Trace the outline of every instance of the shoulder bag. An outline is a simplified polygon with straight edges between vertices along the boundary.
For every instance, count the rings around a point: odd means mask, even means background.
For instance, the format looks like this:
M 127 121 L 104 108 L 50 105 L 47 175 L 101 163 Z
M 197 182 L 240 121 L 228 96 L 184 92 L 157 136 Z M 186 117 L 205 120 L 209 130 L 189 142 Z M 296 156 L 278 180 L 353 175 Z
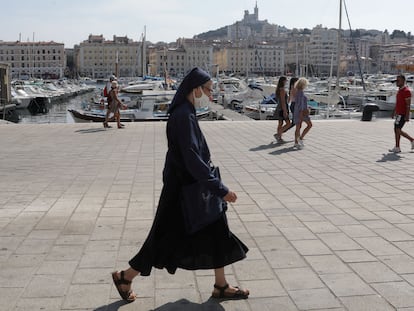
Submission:
M 227 203 L 220 197 L 212 193 L 205 185 L 205 183 L 199 182 L 194 183 L 183 186 L 181 192 L 181 203 L 185 226 L 186 234 L 193 234 L 210 224 L 218 220 L 227 209 Z M 213 175 L 221 180 L 219 168 L 220 167 L 214 166 L 211 169 Z

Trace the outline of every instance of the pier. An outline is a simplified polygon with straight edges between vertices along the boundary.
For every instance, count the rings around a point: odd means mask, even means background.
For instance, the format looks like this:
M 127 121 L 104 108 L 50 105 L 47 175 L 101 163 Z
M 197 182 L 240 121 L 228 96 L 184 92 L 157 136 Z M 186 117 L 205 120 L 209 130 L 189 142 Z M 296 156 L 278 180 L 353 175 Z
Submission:
M 102 128 L 102 124 L 0 124 L 0 176 L 0 310 L 84 310 L 181 310 L 297 311 L 312 310 L 353 311 L 370 310 L 414 310 L 414 155 L 407 140 L 402 140 L 402 154 L 392 154 L 387 151 L 394 145 L 393 121 L 374 118 L 371 123 L 354 120 L 316 121 L 306 138 L 304 150 L 293 150 L 293 130 L 284 134 L 285 144 L 275 144 L 273 136 L 278 121 L 201 121 L 200 125 L 209 145 L 214 163 L 220 166 L 223 182 L 238 195 L 237 203 L 229 204 L 228 215 L 230 228 L 250 249 L 246 259 L 225 268 L 230 283 L 250 289 L 250 299 L 239 301 L 217 301 L 210 298 L 214 282 L 213 271 L 179 271 L 171 276 L 164 270 L 154 269 L 149 277 L 136 277 L 133 287 L 139 298 L 133 303 L 125 306 L 112 283 L 110 272 L 126 268 L 128 260 L 137 252 L 149 232 L 156 209 L 162 185 L 162 172 L 166 151 L 165 122 L 130 123 L 122 130 Z M 405 128 L 413 135 L 414 127 L 411 120 Z

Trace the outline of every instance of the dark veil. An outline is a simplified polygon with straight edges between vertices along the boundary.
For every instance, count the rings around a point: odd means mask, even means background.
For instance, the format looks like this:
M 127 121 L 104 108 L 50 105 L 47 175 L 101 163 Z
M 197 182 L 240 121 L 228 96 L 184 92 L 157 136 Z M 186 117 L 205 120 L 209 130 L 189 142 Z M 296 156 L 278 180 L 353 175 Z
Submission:
M 177 106 L 181 104 L 185 101 L 187 96 L 193 89 L 199 87 L 207 82 L 212 79 L 209 74 L 203 70 L 198 67 L 195 67 L 187 74 L 181 83 L 173 99 L 168 112 L 171 113 Z

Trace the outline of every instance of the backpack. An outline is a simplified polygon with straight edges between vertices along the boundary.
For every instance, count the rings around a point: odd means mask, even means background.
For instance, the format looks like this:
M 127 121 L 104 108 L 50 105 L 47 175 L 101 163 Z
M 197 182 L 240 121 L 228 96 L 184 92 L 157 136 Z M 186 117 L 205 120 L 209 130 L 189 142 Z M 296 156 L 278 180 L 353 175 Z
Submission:
M 103 95 L 104 97 L 108 97 L 109 93 L 106 86 L 105 86 L 103 90 Z

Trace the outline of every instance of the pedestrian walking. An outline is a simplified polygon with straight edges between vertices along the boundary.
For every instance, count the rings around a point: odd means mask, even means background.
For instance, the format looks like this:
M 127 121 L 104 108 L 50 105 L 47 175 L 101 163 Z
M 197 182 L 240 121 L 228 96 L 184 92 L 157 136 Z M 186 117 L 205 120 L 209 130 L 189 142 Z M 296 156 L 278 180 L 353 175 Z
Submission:
M 301 149 L 305 146 L 303 141 L 306 134 L 308 133 L 312 126 L 312 123 L 309 116 L 309 109 L 307 103 L 308 100 L 304 93 L 304 89 L 308 86 L 308 80 L 305 78 L 299 78 L 295 84 L 296 92 L 295 100 L 294 117 L 294 121 L 296 129 L 295 130 L 295 141 L 294 148 Z M 306 123 L 306 128 L 301 132 L 302 121 Z
M 210 152 L 205 138 L 199 126 L 195 108 L 212 99 L 212 80 L 206 72 L 198 68 L 194 68 L 183 80 L 173 100 L 169 109 L 170 114 L 166 128 L 168 147 L 163 173 L 163 185 L 155 217 L 150 232 L 138 253 L 129 262 L 129 267 L 123 271 L 117 271 L 112 273 L 114 283 L 121 297 L 128 302 L 134 301 L 137 296 L 131 288 L 131 283 L 137 275 L 149 276 L 153 267 L 161 269 L 165 268 L 169 273 L 174 274 L 178 268 L 189 270 L 214 269 L 215 279 L 212 294 L 214 298 L 241 299 L 249 298 L 249 291 L 229 284 L 225 276 L 224 267 L 245 258 L 248 250 L 247 246 L 230 231 L 225 213 L 222 213 L 219 219 L 207 225 L 194 233 L 188 233 L 185 228 L 184 216 L 182 206 L 181 193 L 184 186 L 198 181 L 203 183 L 213 193 L 227 202 L 236 202 L 237 195 L 223 184 L 220 179 L 213 176 L 210 167 Z
M 394 125 L 395 143 L 395 147 L 389 150 L 390 152 L 397 153 L 401 152 L 400 144 L 401 136 L 409 140 L 411 144 L 411 149 L 414 150 L 414 139 L 409 134 L 402 130 L 406 122 L 409 122 L 410 118 L 411 92 L 406 85 L 406 79 L 404 75 L 398 75 L 396 81 L 397 86 L 399 89 L 397 93 L 396 99 L 396 103 L 395 108 L 392 114 L 392 118 L 395 118 Z
M 105 128 L 109 128 L 111 127 L 107 124 L 112 114 L 115 120 L 116 120 L 118 129 L 120 129 L 124 128 L 124 123 L 123 125 L 120 121 L 120 109 L 124 109 L 125 107 L 122 103 L 118 97 L 119 88 L 118 83 L 117 81 L 112 81 L 111 86 L 111 90 L 108 95 L 108 107 L 107 107 L 109 114 L 107 113 L 107 117 L 105 118 L 104 125 Z
M 294 118 L 295 99 L 296 93 L 296 89 L 294 86 L 298 79 L 299 78 L 293 77 L 292 77 L 289 82 L 289 91 L 288 98 L 289 108 L 292 115 L 291 123 L 289 127 L 289 128 L 286 129 L 285 132 L 289 130 L 294 127 L 295 127 Z
M 288 101 L 288 96 L 286 92 L 285 87 L 287 80 L 285 76 L 279 78 L 275 93 L 276 99 L 278 103 L 275 112 L 278 123 L 277 131 L 274 135 L 278 143 L 283 143 L 284 141 L 282 137 L 283 132 L 287 130 L 290 126 L 289 112 Z

